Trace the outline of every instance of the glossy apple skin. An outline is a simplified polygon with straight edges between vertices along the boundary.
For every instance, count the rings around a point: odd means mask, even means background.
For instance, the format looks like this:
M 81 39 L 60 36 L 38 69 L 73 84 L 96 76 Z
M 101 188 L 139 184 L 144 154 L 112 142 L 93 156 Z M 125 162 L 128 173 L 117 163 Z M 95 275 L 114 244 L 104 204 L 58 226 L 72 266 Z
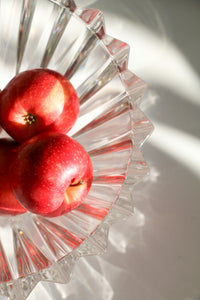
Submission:
M 9 167 L 14 158 L 16 154 L 17 149 L 19 145 L 18 143 L 10 139 L 5 138 L 1 138 L 3 139 L 0 139 L 0 215 L 14 215 L 21 214 L 26 212 L 26 209 L 20 205 L 13 193 L 9 182 Z
M 10 180 L 13 191 L 19 202 L 29 211 L 33 213 L 49 217 L 53 217 L 61 215 L 71 210 L 80 205 L 88 193 L 92 183 L 93 171 L 92 164 L 89 155 L 79 143 L 66 135 L 59 133 L 44 133 L 34 137 L 20 146 L 15 160 L 10 171 Z
M 0 93 L 0 123 L 7 133 L 17 141 L 21 143 L 34 136 L 46 131 L 66 133 L 70 130 L 78 118 L 79 110 L 79 101 L 76 92 L 70 82 L 63 76 L 57 72 L 47 69 L 34 69 L 22 72 L 12 79 Z

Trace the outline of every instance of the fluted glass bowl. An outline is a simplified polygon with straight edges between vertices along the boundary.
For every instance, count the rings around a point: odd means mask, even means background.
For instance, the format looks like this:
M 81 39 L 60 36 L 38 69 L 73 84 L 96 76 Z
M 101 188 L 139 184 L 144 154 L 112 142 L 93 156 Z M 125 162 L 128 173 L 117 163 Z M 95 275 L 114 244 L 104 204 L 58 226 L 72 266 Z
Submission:
M 39 67 L 53 69 L 68 77 L 75 88 L 80 99 L 80 113 L 79 118 L 69 134 L 83 145 L 89 153 L 92 160 L 94 171 L 94 180 L 90 191 L 84 202 L 77 208 L 62 216 L 54 218 L 45 218 L 29 213 L 16 216 L 0 216 L 0 294 L 15 299 L 26 299 L 30 292 L 39 281 L 50 281 L 62 283 L 66 283 L 69 279 L 73 265 L 80 256 L 102 254 L 106 247 L 109 226 L 113 223 L 126 217 L 132 213 L 132 203 L 131 196 L 133 184 L 149 171 L 140 149 L 141 145 L 152 129 L 152 125 L 139 108 L 140 100 L 145 90 L 145 83 L 127 69 L 127 64 L 129 53 L 128 45 L 106 34 L 102 11 L 77 7 L 73 1 L 45 0 L 1 0 L 0 5 L 0 90 L 17 74 L 22 71 Z M 1 129 L 0 137 L 5 137 L 6 133 Z

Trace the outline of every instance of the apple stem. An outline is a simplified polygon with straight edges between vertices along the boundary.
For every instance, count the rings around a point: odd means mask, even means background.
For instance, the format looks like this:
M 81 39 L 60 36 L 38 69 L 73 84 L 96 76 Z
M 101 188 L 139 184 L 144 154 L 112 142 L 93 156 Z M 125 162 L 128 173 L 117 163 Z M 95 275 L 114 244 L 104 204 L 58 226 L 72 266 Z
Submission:
M 71 183 L 70 186 L 76 186 L 84 184 L 86 182 L 83 180 L 81 180 L 77 183 Z
M 30 124 L 30 125 L 36 121 L 36 117 L 32 114 L 31 113 L 27 113 L 24 117 L 24 121 L 29 124 Z

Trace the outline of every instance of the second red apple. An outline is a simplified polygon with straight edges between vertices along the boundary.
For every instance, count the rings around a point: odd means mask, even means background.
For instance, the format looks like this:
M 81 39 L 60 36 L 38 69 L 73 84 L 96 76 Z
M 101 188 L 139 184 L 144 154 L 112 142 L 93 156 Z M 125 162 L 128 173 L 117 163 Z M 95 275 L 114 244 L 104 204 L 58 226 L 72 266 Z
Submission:
M 10 180 L 13 191 L 19 202 L 29 211 L 33 213 L 49 217 L 59 216 L 71 210 L 80 205 L 88 193 L 92 183 L 93 173 L 92 163 L 88 154 L 82 146 L 75 140 L 63 134 L 57 133 L 44 133 L 34 137 L 20 146 L 15 160 L 10 171 Z

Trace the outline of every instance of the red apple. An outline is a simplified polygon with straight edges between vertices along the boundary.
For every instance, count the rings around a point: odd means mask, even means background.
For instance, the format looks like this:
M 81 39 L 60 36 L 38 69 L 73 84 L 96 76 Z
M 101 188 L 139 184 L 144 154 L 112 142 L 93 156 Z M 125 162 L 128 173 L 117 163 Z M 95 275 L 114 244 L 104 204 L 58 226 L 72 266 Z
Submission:
M 16 150 L 19 145 L 14 141 L 10 139 L 4 138 L 5 139 L 0 139 L 0 214 L 6 214 L 15 215 L 23 213 L 27 212 L 26 211 L 26 209 L 20 205 L 13 193 L 9 182 L 9 177 L 8 175 L 9 171 L 9 167 L 16 154 L 15 155 Z
M 47 131 L 66 133 L 71 129 L 78 117 L 79 111 L 79 100 L 73 87 L 69 81 L 63 76 L 57 72 L 47 69 L 35 69 L 25 71 L 19 74 L 10 81 L 0 94 L 0 123 L 10 136 L 20 143 L 42 132 Z
M 91 186 L 93 173 L 92 163 L 88 154 L 82 146 L 75 140 L 64 134 L 63 133 L 44 133 L 34 137 L 20 146 L 16 157 L 10 171 L 10 180 L 13 191 L 17 199 L 25 208 L 33 213 L 45 216 L 52 217 L 60 215 L 69 211 L 80 205 L 86 196 Z

